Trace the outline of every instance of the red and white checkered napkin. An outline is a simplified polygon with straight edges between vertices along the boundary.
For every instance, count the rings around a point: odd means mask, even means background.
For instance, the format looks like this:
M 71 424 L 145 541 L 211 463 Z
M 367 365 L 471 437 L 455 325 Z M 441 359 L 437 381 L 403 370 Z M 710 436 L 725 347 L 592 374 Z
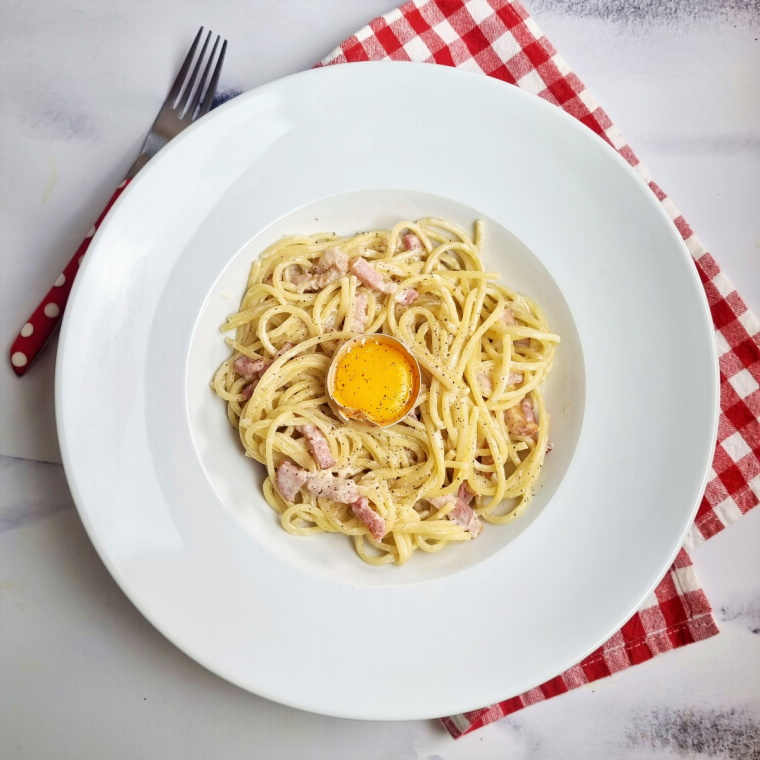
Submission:
M 320 65 L 372 60 L 400 60 L 442 64 L 479 72 L 524 89 L 566 110 L 614 147 L 629 162 L 661 202 L 691 252 L 711 308 L 720 360 L 721 406 L 717 445 L 709 481 L 686 545 L 690 547 L 714 535 L 757 504 L 760 491 L 760 326 L 666 194 L 652 181 L 605 112 L 552 46 L 520 3 L 503 0 L 414 0 L 375 20 L 340 45 Z M 536 688 L 487 708 L 442 719 L 452 736 L 460 736 L 529 705 L 609 675 L 683 645 L 708 638 L 719 631 L 686 551 L 682 549 L 671 569 L 639 610 L 611 639 L 577 665 Z

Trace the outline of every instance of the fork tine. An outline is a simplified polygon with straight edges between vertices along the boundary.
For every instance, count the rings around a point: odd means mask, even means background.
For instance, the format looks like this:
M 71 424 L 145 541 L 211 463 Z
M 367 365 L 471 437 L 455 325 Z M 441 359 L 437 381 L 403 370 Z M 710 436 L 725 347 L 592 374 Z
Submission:
M 198 84 L 195 95 L 187 111 L 191 120 L 194 118 L 197 107 L 201 101 L 208 78 L 211 71 L 216 52 L 221 38 L 218 34 L 202 76 Z
M 207 35 L 202 48 L 192 72 L 191 76 L 188 80 L 178 107 L 178 116 L 181 120 L 186 112 L 186 107 L 190 100 L 200 69 L 202 63 L 211 37 L 211 30 Z
M 167 98 L 167 102 L 175 103 L 178 97 L 188 71 L 190 67 L 196 50 L 201 37 L 204 30 L 201 26 L 189 51 L 175 80 L 173 84 L 170 92 Z
M 208 113 L 215 95 L 223 64 L 227 45 L 226 38 L 223 42 L 219 57 L 210 82 L 206 91 L 204 99 L 200 107 L 198 117 L 202 116 Z

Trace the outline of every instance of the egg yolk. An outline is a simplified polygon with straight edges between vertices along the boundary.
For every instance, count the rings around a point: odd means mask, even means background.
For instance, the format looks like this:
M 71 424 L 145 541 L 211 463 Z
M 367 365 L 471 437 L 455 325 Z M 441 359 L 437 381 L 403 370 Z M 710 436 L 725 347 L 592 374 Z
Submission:
M 403 351 L 393 344 L 367 338 L 353 346 L 341 357 L 335 371 L 333 394 L 334 400 L 342 407 L 346 416 L 378 425 L 385 425 L 400 420 L 411 408 L 412 397 L 419 389 L 411 363 Z

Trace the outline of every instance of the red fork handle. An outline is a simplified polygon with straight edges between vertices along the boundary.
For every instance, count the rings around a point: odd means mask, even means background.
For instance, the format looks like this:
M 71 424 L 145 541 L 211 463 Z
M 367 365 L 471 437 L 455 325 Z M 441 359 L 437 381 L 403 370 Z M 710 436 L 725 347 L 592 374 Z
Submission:
M 13 370 L 17 376 L 23 376 L 40 355 L 60 324 L 63 314 L 77 271 L 95 233 L 113 205 L 130 181 L 128 178 L 119 185 L 103 211 L 59 277 L 24 325 L 11 346 L 9 357 Z

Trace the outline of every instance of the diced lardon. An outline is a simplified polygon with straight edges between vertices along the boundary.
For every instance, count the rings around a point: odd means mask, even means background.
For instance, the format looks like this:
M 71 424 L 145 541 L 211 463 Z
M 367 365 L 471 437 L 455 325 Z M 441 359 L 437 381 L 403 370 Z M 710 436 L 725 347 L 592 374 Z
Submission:
M 421 240 L 416 234 L 412 233 L 408 233 L 404 235 L 403 234 L 402 238 L 405 248 L 410 251 L 419 250 L 423 249 L 423 245 Z
M 336 247 L 330 247 L 323 252 L 314 270 L 316 274 L 321 274 L 331 269 L 339 269 L 344 275 L 347 271 L 348 263 L 348 256 Z
M 494 389 L 493 383 L 490 374 L 481 371 L 477 376 L 478 383 L 480 386 L 484 394 L 491 394 Z M 523 382 L 523 373 L 509 373 L 507 384 L 515 386 Z
M 288 351 L 297 345 L 291 342 L 287 342 L 276 352 L 275 357 L 277 358 L 281 356 Z
M 279 491 L 285 499 L 292 502 L 302 486 L 317 498 L 326 498 L 339 503 L 350 505 L 354 515 L 366 524 L 372 536 L 378 541 L 382 539 L 386 532 L 386 526 L 383 518 L 372 509 L 368 499 L 360 494 L 354 480 L 335 477 L 329 474 L 311 475 L 305 470 L 285 460 L 276 470 L 276 484 Z
M 366 292 L 362 291 L 355 296 L 350 320 L 347 329 L 351 332 L 363 332 L 366 326 L 367 318 L 368 296 Z
M 335 465 L 335 460 L 331 454 L 327 440 L 322 432 L 316 426 L 309 424 L 297 426 L 296 428 L 305 438 L 311 454 L 320 469 L 329 469 Z
M 369 500 L 366 497 L 362 496 L 351 504 L 353 514 L 364 522 L 375 540 L 380 541 L 384 536 L 386 532 L 386 526 L 383 518 L 372 509 L 369 504 Z
M 512 326 L 518 325 L 513 311 L 509 308 L 505 308 L 502 314 L 501 318 L 507 325 Z M 526 338 L 515 340 L 515 345 L 519 345 L 530 346 L 530 339 Z
M 463 501 L 466 505 L 470 505 L 475 495 L 470 490 L 466 481 L 465 481 L 460 484 L 457 495 L 457 499 Z
M 272 361 L 264 358 L 259 357 L 254 359 L 244 356 L 240 356 L 234 363 L 235 370 L 241 375 L 249 378 L 257 375 L 260 377 L 272 363 Z
M 352 273 L 367 287 L 373 290 L 389 294 L 395 293 L 398 287 L 396 283 L 392 282 L 385 282 L 381 274 L 368 262 L 361 257 L 356 257 L 351 260 L 349 266 Z
M 300 274 L 292 276 L 291 281 L 299 292 L 321 290 L 339 279 L 348 272 L 348 257 L 339 248 L 331 247 L 324 251 L 311 274 Z
M 469 505 L 473 497 L 466 485 L 466 483 L 462 483 L 457 494 L 449 494 L 428 500 L 437 510 L 451 503 L 455 504 L 454 508 L 447 514 L 447 518 L 455 523 L 471 534 L 472 538 L 476 538 L 482 530 L 482 523 Z
M 243 389 L 241 393 L 244 399 L 250 399 L 261 378 L 266 371 L 272 364 L 271 360 L 260 357 L 253 359 L 243 356 L 234 361 L 234 366 L 236 371 L 244 377 L 252 381 Z
M 483 372 L 479 372 L 476 378 L 481 389 L 484 394 L 492 394 L 494 387 L 491 378 L 490 374 Z
M 327 498 L 340 503 L 347 504 L 352 504 L 361 497 L 356 484 L 353 480 L 336 477 L 326 474 L 315 476 L 309 476 L 305 485 L 306 489 L 313 495 L 317 497 Z
M 404 306 L 410 305 L 420 298 L 420 294 L 417 290 L 410 288 L 398 292 L 395 297 L 396 304 L 397 303 Z
M 276 485 L 279 491 L 286 500 L 292 501 L 298 493 L 300 489 L 306 482 L 308 478 L 308 473 L 301 468 L 289 462 L 285 461 L 276 469 Z
M 521 402 L 521 407 L 525 415 L 528 422 L 529 423 L 535 424 L 535 419 L 536 421 L 532 400 L 526 396 Z
M 458 495 L 456 507 L 446 516 L 452 521 L 469 532 L 473 538 L 477 537 L 482 530 L 483 527 L 481 522 L 467 502 L 473 498 L 470 494 L 468 501 L 464 500 Z M 460 495 L 463 489 L 460 486 Z
M 293 501 L 300 488 L 305 486 L 308 491 L 318 497 L 328 498 L 339 503 L 351 504 L 361 497 L 354 480 L 335 477 L 328 473 L 316 475 L 310 475 L 307 471 L 288 461 L 284 461 L 277 468 L 276 485 L 281 494 L 289 501 Z
M 235 368 L 242 376 L 254 379 L 244 388 L 241 393 L 246 400 L 250 399 L 260 379 L 273 362 L 264 358 L 250 359 L 247 357 L 239 357 L 234 364 Z M 287 342 L 275 353 L 275 358 L 277 358 L 295 346 L 292 342 Z
M 504 412 L 506 425 L 508 430 L 511 434 L 526 437 L 534 436 L 538 430 L 532 402 L 527 396 L 517 405 L 509 408 Z
M 517 324 L 513 311 L 509 308 L 505 308 L 502 314 L 501 319 L 508 325 L 513 326 Z

